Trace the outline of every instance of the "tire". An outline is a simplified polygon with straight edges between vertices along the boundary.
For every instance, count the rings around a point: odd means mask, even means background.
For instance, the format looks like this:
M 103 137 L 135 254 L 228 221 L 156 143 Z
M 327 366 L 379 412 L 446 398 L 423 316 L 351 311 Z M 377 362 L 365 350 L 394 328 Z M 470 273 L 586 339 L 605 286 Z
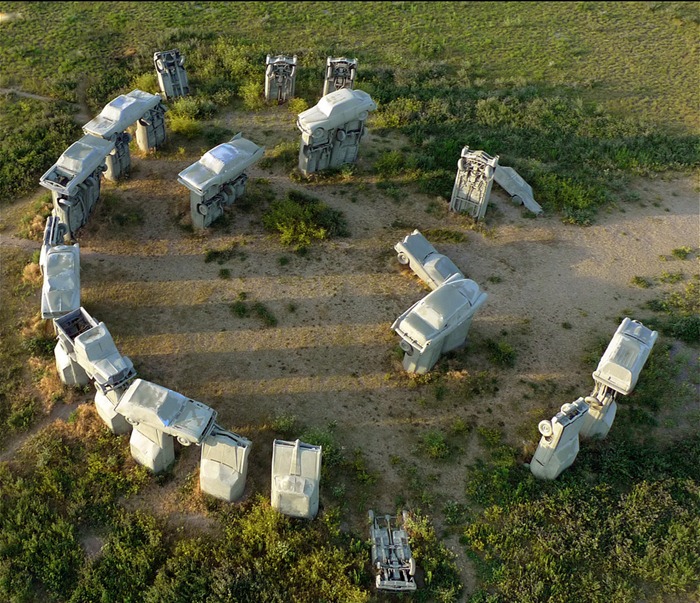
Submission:
M 404 340 L 402 340 L 399 345 L 399 346 L 405 353 L 409 355 L 409 356 L 413 354 L 413 347 L 409 343 Z
M 402 252 L 400 252 L 397 257 L 398 261 L 400 264 L 405 265 L 409 264 L 409 258 Z
M 191 441 L 181 436 L 177 436 L 177 440 L 181 445 L 185 446 L 189 446 L 193 443 Z
M 538 425 L 538 429 L 541 434 L 545 437 L 550 437 L 553 432 L 551 422 L 547 420 L 542 420 Z

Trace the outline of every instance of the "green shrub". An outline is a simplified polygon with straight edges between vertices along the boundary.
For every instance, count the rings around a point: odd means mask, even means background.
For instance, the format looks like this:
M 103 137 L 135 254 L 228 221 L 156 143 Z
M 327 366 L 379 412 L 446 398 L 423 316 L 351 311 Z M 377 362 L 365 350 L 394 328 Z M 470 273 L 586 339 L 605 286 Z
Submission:
M 265 107 L 265 102 L 261 86 L 261 82 L 257 80 L 249 80 L 240 88 L 240 94 L 242 98 L 244 108 L 249 111 L 258 111 Z
M 517 354 L 512 345 L 503 340 L 498 341 L 486 340 L 486 346 L 492 362 L 497 365 L 511 368 L 515 366 Z
M 437 430 L 430 430 L 421 436 L 419 445 L 419 449 L 431 459 L 446 459 L 450 454 L 450 446 L 448 445 L 446 436 L 441 432 Z
M 280 434 L 284 438 L 290 437 L 297 429 L 298 425 L 298 421 L 297 416 L 285 413 L 276 415 L 272 420 L 271 425 L 272 429 Z
M 134 77 L 131 85 L 133 89 L 136 89 L 153 94 L 158 94 L 160 91 L 156 73 L 152 72 L 147 72 Z
M 191 96 L 177 97 L 172 103 L 168 113 L 171 117 L 176 117 L 194 120 L 201 120 L 209 118 L 215 113 L 217 108 L 215 104 L 209 100 L 199 97 Z
M 297 249 L 309 247 L 314 240 L 322 240 L 336 236 L 345 236 L 349 235 L 344 215 L 340 211 L 329 207 L 318 199 L 297 191 L 290 191 L 285 199 L 280 201 L 274 201 L 267 212 L 263 214 L 263 225 L 269 230 L 279 232 L 282 244 L 293 246 Z
M 667 271 L 663 271 L 658 280 L 663 283 L 670 284 L 677 283 L 685 279 L 684 274 L 680 271 L 671 273 Z
M 414 597 L 416 601 L 437 601 L 443 603 L 456 603 L 461 600 L 463 589 L 454 554 L 443 544 L 439 540 L 430 519 L 418 511 L 408 513 L 405 523 L 411 549 L 417 565 L 424 573 L 424 586 L 415 593 Z
M 634 276 L 630 281 L 632 285 L 642 288 L 650 288 L 654 285 L 651 280 L 645 277 L 639 276 Z
M 687 259 L 692 252 L 692 248 L 688 246 L 682 246 L 684 247 L 674 248 L 671 253 L 675 258 L 683 260 Z
M 432 229 L 426 229 L 422 231 L 425 237 L 429 239 L 433 243 L 461 243 L 467 241 L 467 235 L 463 232 L 455 230 L 439 228 Z
M 57 342 L 56 337 L 37 335 L 26 338 L 22 342 L 23 348 L 31 354 L 31 355 L 44 358 L 52 358 L 54 354 L 54 349 Z
M 337 444 L 336 437 L 334 433 L 336 427 L 335 423 L 330 423 L 325 428 L 313 427 L 306 429 L 299 437 L 300 440 L 313 445 L 321 446 L 323 457 L 322 471 L 324 475 L 329 476 L 330 472 L 338 468 L 344 462 L 344 457 L 341 447 Z
M 422 106 L 421 101 L 411 98 L 399 97 L 389 102 L 388 104 L 379 106 L 379 110 L 372 117 L 372 121 L 373 125 L 379 128 L 396 128 L 407 125 L 419 117 Z
M 405 168 L 406 161 L 402 153 L 398 150 L 383 152 L 374 164 L 374 169 L 376 173 L 385 178 L 387 178 L 399 175 Z
M 202 124 L 195 119 L 187 116 L 170 115 L 168 118 L 168 129 L 172 132 L 183 136 L 188 139 L 192 139 L 198 137 L 202 132 Z
M 269 327 L 273 327 L 278 324 L 278 320 L 265 305 L 260 302 L 255 302 L 252 306 L 252 310 L 255 315 L 262 320 L 265 325 Z
M 243 300 L 237 300 L 230 304 L 230 308 L 233 314 L 241 318 L 247 317 L 249 315 L 250 311 L 247 305 Z
M 307 110 L 309 106 L 306 100 L 302 98 L 293 98 L 288 101 L 288 109 L 291 114 L 295 116 L 295 120 L 297 115 Z

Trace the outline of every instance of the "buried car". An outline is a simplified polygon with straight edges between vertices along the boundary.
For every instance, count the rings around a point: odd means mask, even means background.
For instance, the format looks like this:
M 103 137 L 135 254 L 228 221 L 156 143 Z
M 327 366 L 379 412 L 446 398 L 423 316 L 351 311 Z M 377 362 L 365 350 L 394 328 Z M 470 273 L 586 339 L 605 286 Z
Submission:
M 208 406 L 162 386 L 137 378 L 123 395 L 114 411 L 124 416 L 128 422 L 135 426 L 143 424 L 177 438 L 180 443 L 187 446 L 193 443 L 200 445 L 214 428 L 217 415 L 216 411 Z
M 416 229 L 393 247 L 397 252 L 397 257 L 400 264 L 409 266 L 417 276 L 431 288 L 435 290 L 454 274 L 458 274 L 460 278 L 464 278 L 463 274 L 448 257 L 438 252 L 420 232 Z

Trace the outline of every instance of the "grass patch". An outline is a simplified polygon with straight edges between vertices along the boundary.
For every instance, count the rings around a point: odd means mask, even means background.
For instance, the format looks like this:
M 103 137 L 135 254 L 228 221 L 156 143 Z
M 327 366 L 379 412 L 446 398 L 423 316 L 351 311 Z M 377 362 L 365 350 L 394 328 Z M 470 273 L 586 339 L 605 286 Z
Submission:
M 205 263 L 217 262 L 218 264 L 222 264 L 230 260 L 240 253 L 238 249 L 238 242 L 233 242 L 223 249 L 219 250 L 210 249 L 206 249 L 204 259 Z
M 427 229 L 421 232 L 431 243 L 461 243 L 467 241 L 467 236 L 464 232 L 448 229 L 436 228 L 434 229 Z
M 268 169 L 279 164 L 285 171 L 291 170 L 298 165 L 299 141 L 282 141 L 271 149 L 266 150 L 264 155 L 258 163 L 259 167 L 263 169 Z
M 20 223 L 18 231 L 18 237 L 36 241 L 42 241 L 47 218 L 52 214 L 53 204 L 51 193 L 43 193 L 36 201 L 32 202 L 26 213 L 20 219 Z

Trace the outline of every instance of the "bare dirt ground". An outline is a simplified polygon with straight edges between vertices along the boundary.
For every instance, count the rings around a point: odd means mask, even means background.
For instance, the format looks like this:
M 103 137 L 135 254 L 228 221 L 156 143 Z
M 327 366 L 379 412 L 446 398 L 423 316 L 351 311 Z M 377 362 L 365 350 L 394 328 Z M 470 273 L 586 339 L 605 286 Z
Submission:
M 526 452 L 537 444 L 537 421 L 553 416 L 561 405 L 591 391 L 593 368 L 581 359 L 601 337 L 610 339 L 623 316 L 638 317 L 643 303 L 660 296 L 659 288 L 641 289 L 629 284 L 633 276 L 655 277 L 667 270 L 682 270 L 687 278 L 698 272 L 697 261 L 661 260 L 675 248 L 700 244 L 698 181 L 688 177 L 638 181 L 634 186 L 641 200 L 603 210 L 592 227 L 566 225 L 554 214 L 531 219 L 494 185 L 484 232 L 471 231 L 463 218 L 447 211 L 445 201 L 409 192 L 396 202 L 373 185 L 369 159 L 360 159 L 360 173 L 343 183 L 310 186 L 292 182 L 281 167 L 248 169 L 250 179 L 266 178 L 280 199 L 288 189 L 306 190 L 346 215 L 352 236 L 315 244 L 304 258 L 294 253 L 261 227 L 261 207 L 247 213 L 230 208 L 230 225 L 193 234 L 179 226 L 189 209 L 188 193 L 177 181 L 177 174 L 208 150 L 195 144 L 171 142 L 167 150 L 147 158 L 134 153 L 132 178 L 118 184 L 104 183 L 103 192 L 115 196 L 124 212 L 140 206 L 145 221 L 128 227 L 114 224 L 101 204 L 79 234 L 83 307 L 107 324 L 121 352 L 131 358 L 141 376 L 215 407 L 221 425 L 254 441 L 245 496 L 269 491 L 273 431 L 270 426 L 275 416 L 294 415 L 301 427 L 334 427 L 334 437 L 349 455 L 359 447 L 379 481 L 351 512 L 361 532 L 367 508 L 392 513 L 399 498 L 410 499 L 392 456 L 407 460 L 435 477 L 431 487 L 439 510 L 445 500 L 464 500 L 465 468 L 480 452 L 474 428 L 456 439 L 457 452 L 446 461 L 431 460 L 417 451 L 418 438 L 432 427 L 447 433 L 459 418 L 469 425 L 501 428 L 507 441 Z M 398 336 L 389 329 L 393 319 L 429 292 L 416 277 L 398 264 L 393 246 L 414 229 L 444 228 L 466 233 L 466 242 L 433 244 L 490 295 L 474 320 L 466 350 L 456 359 L 442 358 L 455 368 L 444 377 L 445 391 L 410 378 L 401 370 Z M 173 477 L 167 484 L 145 489 L 140 502 L 175 518 L 180 525 L 197 523 L 198 509 L 182 499 L 183 486 L 197 474 L 197 448 L 180 449 Z M 278 113 L 253 117 L 229 116 L 222 124 L 271 149 L 282 137 L 296 139 L 288 115 Z M 499 386 L 496 394 L 466 400 L 459 388 L 464 371 L 490 370 Z M 279 321 L 276 327 L 266 327 L 256 316 L 238 318 L 229 307 L 244 292 L 248 303 L 262 302 Z M 500 368 L 489 361 L 483 343 L 488 340 L 506 340 L 518 351 L 514 368 Z M 3 245 L 15 245 L 13 219 L 29 200 L 0 214 Z M 399 142 L 370 135 L 363 142 L 360 157 L 396 147 Z M 222 249 L 236 241 L 238 254 L 223 264 L 204 262 L 207 249 Z M 448 542 L 469 576 L 463 552 L 453 536 Z M 220 270 L 227 269 L 231 278 L 220 278 Z

